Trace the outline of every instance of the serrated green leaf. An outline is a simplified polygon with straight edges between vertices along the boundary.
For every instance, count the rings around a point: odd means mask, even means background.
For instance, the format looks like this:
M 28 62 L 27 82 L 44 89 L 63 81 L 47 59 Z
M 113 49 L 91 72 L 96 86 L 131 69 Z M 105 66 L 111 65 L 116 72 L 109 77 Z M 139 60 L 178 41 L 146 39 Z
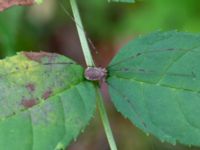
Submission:
M 141 37 L 131 42 L 120 51 L 108 67 L 110 77 L 108 77 L 109 90 L 113 102 L 118 110 L 133 123 L 148 134 L 152 134 L 159 138 L 162 141 L 166 141 L 170 143 L 175 144 L 177 141 L 183 144 L 200 146 L 200 119 L 198 115 L 200 112 L 200 65 L 200 35 L 172 31 L 164 33 L 160 32 L 154 33 L 145 37 Z
M 43 52 L 39 53 L 29 53 L 23 52 L 15 56 L 7 58 L 4 60 L 0 61 L 0 120 L 0 149 L 7 150 L 15 149 L 26 150 L 57 150 L 64 149 L 69 144 L 71 140 L 76 139 L 81 130 L 86 126 L 93 115 L 95 108 L 95 90 L 92 83 L 83 80 L 83 68 L 71 60 L 63 56 L 56 54 L 52 54 Z
M 120 2 L 133 3 L 136 1 L 134 0 L 107 0 L 110 2 Z

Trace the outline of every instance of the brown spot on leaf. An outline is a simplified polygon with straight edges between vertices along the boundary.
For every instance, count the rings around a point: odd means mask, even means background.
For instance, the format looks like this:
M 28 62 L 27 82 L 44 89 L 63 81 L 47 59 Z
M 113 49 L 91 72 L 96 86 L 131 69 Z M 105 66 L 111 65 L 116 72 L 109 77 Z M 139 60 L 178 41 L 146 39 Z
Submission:
M 36 99 L 23 99 L 21 102 L 22 105 L 26 108 L 30 108 L 37 104 L 37 103 Z
M 10 7 L 14 5 L 31 5 L 36 1 L 32 0 L 0 0 L 0 11 L 4 11 L 3 10 Z
M 35 85 L 31 83 L 30 83 L 26 85 L 26 87 L 30 92 L 34 92 L 35 90 Z
M 45 91 L 42 97 L 42 98 L 46 100 L 49 96 L 50 97 L 53 92 L 51 91 L 53 90 L 49 90 Z
M 24 55 L 29 59 L 34 61 L 41 62 L 41 59 L 45 57 L 48 57 L 49 61 L 50 62 L 56 55 L 57 57 L 57 54 L 45 52 L 23 52 Z

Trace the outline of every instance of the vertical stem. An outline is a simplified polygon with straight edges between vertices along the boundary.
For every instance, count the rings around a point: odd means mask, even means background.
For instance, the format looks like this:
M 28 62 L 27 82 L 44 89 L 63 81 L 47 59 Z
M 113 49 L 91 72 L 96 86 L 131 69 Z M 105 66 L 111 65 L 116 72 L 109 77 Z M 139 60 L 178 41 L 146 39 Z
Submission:
M 84 32 L 84 30 L 80 16 L 80 15 L 76 1 L 77 0 L 70 0 L 70 2 L 72 9 L 74 17 L 76 24 L 76 25 L 78 32 L 82 48 L 85 59 L 87 66 L 95 66 L 92 57 L 88 44 L 86 36 Z
M 70 2 L 72 9 L 78 32 L 80 40 L 84 55 L 87 66 L 95 66 L 94 62 L 91 55 L 87 40 L 82 23 L 79 12 L 78 7 L 76 1 L 77 0 L 70 0 Z M 102 95 L 99 88 L 100 87 L 96 87 L 97 101 L 97 103 L 100 114 L 103 124 L 108 141 L 109 144 L 111 148 L 111 150 L 117 150 L 117 148 L 112 132 L 109 122 L 105 107 L 104 107 Z
M 112 132 L 109 121 L 105 107 L 103 103 L 103 98 L 99 88 L 97 86 L 96 90 L 97 96 L 97 103 L 99 111 L 101 118 L 104 128 L 107 138 L 108 142 L 110 146 L 111 150 L 117 150 L 117 148 Z

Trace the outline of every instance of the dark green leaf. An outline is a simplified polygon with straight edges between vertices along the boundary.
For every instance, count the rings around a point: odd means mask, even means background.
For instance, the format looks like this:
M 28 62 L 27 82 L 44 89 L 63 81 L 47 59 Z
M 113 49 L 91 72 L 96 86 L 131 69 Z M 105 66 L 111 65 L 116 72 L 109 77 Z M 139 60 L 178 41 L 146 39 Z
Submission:
M 86 126 L 93 115 L 95 108 L 95 90 L 92 84 L 83 79 L 83 68 L 76 64 L 71 60 L 63 56 L 43 52 L 39 53 L 27 53 L 23 52 L 18 54 L 17 56 L 7 58 L 4 60 L 0 61 L 0 120 L 0 149 L 9 150 L 15 149 L 26 150 L 43 150 L 64 149 L 69 144 L 71 140 L 75 139 L 80 132 Z
M 126 117 L 130 119 L 135 125 L 143 130 L 148 134 L 152 134 L 159 138 L 162 141 L 166 141 L 175 144 L 177 141 L 184 144 L 200 146 L 200 119 L 198 115 L 200 112 L 200 65 L 200 36 L 192 34 L 172 31 L 164 33 L 158 32 L 145 37 L 141 37 L 131 42 L 120 51 L 110 64 L 108 69 L 110 76 L 108 79 L 109 89 L 113 102 L 118 110 Z

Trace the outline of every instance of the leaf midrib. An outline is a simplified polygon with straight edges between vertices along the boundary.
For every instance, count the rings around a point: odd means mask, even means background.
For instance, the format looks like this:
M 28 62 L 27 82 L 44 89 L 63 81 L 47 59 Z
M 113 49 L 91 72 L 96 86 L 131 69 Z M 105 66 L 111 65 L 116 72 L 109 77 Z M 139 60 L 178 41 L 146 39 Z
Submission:
M 200 91 L 196 91 L 191 89 L 184 88 L 180 88 L 172 86 L 165 84 L 159 84 L 151 82 L 146 81 L 138 80 L 134 78 L 127 78 L 115 75 L 111 75 L 113 76 L 108 78 L 108 79 L 115 78 L 117 78 L 130 81 L 135 82 L 142 84 L 152 85 L 162 87 L 169 88 L 174 90 L 178 90 L 192 92 L 199 94 Z M 109 85 L 109 82 L 108 83 Z
M 198 48 L 200 45 L 196 46 L 195 46 L 189 49 L 187 50 L 189 51 L 187 51 L 178 57 L 173 60 L 167 67 L 161 76 L 159 80 L 155 83 L 147 82 L 148 81 L 143 81 L 132 78 L 126 78 L 115 75 L 111 75 L 113 76 L 109 78 L 115 77 L 127 80 L 131 80 L 130 81 L 132 80 L 136 82 L 142 83 L 143 84 L 147 84 L 157 86 L 168 88 L 175 90 L 190 91 L 188 92 L 198 93 L 199 95 L 199 91 L 195 91 L 191 89 L 183 88 L 179 88 L 165 84 L 160 84 L 160 82 L 164 77 L 167 71 L 178 61 L 189 52 L 194 49 Z

